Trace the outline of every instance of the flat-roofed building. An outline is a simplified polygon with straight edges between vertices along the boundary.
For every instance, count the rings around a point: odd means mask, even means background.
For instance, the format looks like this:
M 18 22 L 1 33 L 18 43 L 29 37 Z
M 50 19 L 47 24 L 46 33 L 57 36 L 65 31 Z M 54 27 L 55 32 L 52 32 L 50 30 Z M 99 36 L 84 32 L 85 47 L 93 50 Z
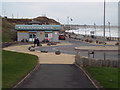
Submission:
M 38 38 L 40 42 L 41 41 L 45 39 L 48 38 L 50 39 L 50 41 L 54 42 L 58 42 L 59 30 L 63 29 L 62 28 L 61 25 L 43 25 L 35 24 L 37 25 L 33 24 L 31 25 L 16 25 L 15 28 L 17 31 L 17 41 L 21 41 L 21 40 L 25 39 L 29 41 L 34 41 L 35 38 Z

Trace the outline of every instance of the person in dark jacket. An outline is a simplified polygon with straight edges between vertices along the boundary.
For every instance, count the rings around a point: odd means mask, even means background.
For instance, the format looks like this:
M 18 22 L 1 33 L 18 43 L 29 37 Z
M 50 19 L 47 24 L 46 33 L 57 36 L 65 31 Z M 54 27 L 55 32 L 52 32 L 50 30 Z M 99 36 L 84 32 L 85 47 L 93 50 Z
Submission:
M 37 43 L 37 39 L 35 37 L 34 42 L 34 47 L 35 47 Z
M 40 43 L 38 38 L 37 37 L 36 42 L 37 46 L 40 46 Z

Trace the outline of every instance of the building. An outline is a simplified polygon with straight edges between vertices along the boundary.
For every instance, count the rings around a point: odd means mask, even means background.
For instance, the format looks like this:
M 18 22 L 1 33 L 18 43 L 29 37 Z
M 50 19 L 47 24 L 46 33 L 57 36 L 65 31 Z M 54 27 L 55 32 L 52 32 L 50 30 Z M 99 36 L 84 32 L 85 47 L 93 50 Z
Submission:
M 17 41 L 20 41 L 24 39 L 30 41 L 34 41 L 34 38 L 38 38 L 40 42 L 41 41 L 45 39 L 48 38 L 50 39 L 50 41 L 54 42 L 58 42 L 59 30 L 63 29 L 62 28 L 61 25 L 41 25 L 41 23 L 37 21 L 33 21 L 33 23 L 31 22 L 27 25 L 16 25 L 15 28 L 17 31 Z

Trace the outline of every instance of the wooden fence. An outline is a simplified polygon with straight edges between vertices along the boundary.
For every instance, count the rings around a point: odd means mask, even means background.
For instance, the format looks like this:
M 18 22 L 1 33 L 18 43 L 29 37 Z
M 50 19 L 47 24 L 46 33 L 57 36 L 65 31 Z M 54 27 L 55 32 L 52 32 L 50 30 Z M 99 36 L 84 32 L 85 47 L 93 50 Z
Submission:
M 98 60 L 91 58 L 84 57 L 79 55 L 79 52 L 75 57 L 75 64 L 76 64 L 82 67 L 89 66 L 99 66 L 103 67 L 101 66 L 108 67 L 115 67 L 120 68 L 120 61 L 118 60 Z

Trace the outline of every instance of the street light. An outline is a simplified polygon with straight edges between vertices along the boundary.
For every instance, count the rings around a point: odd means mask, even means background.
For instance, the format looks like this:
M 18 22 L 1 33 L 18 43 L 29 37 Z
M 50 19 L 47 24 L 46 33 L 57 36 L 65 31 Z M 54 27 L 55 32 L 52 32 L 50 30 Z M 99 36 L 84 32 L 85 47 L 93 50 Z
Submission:
M 70 27 L 70 31 L 72 26 L 70 23 L 69 20 L 70 18 L 70 21 L 73 21 L 73 19 L 68 16 L 67 18 L 67 22 Z
M 105 0 L 104 1 L 104 21 L 103 19 L 104 23 L 104 27 L 103 29 L 104 33 L 103 31 L 104 38 L 104 42 L 103 46 L 105 49 Z M 104 61 L 106 59 L 106 55 L 104 50 Z
M 110 26 L 110 22 L 108 22 L 109 31 L 110 41 L 111 39 L 111 35 Z
M 97 35 L 96 26 L 95 22 L 94 24 L 95 34 L 96 37 Z
M 77 27 L 77 23 L 76 25 L 76 30 L 78 30 L 78 36 L 79 34 L 79 29 Z
M 104 45 L 103 45 L 105 48 L 105 0 L 104 1 L 104 29 L 103 27 L 104 33 L 103 31 L 104 39 Z
M 69 21 L 69 16 L 67 16 L 67 20 L 68 30 L 70 30 Z
M 84 24 L 85 30 L 85 37 L 86 35 L 86 26 L 88 25 Z
M 67 23 L 69 26 L 69 15 L 67 18 Z

